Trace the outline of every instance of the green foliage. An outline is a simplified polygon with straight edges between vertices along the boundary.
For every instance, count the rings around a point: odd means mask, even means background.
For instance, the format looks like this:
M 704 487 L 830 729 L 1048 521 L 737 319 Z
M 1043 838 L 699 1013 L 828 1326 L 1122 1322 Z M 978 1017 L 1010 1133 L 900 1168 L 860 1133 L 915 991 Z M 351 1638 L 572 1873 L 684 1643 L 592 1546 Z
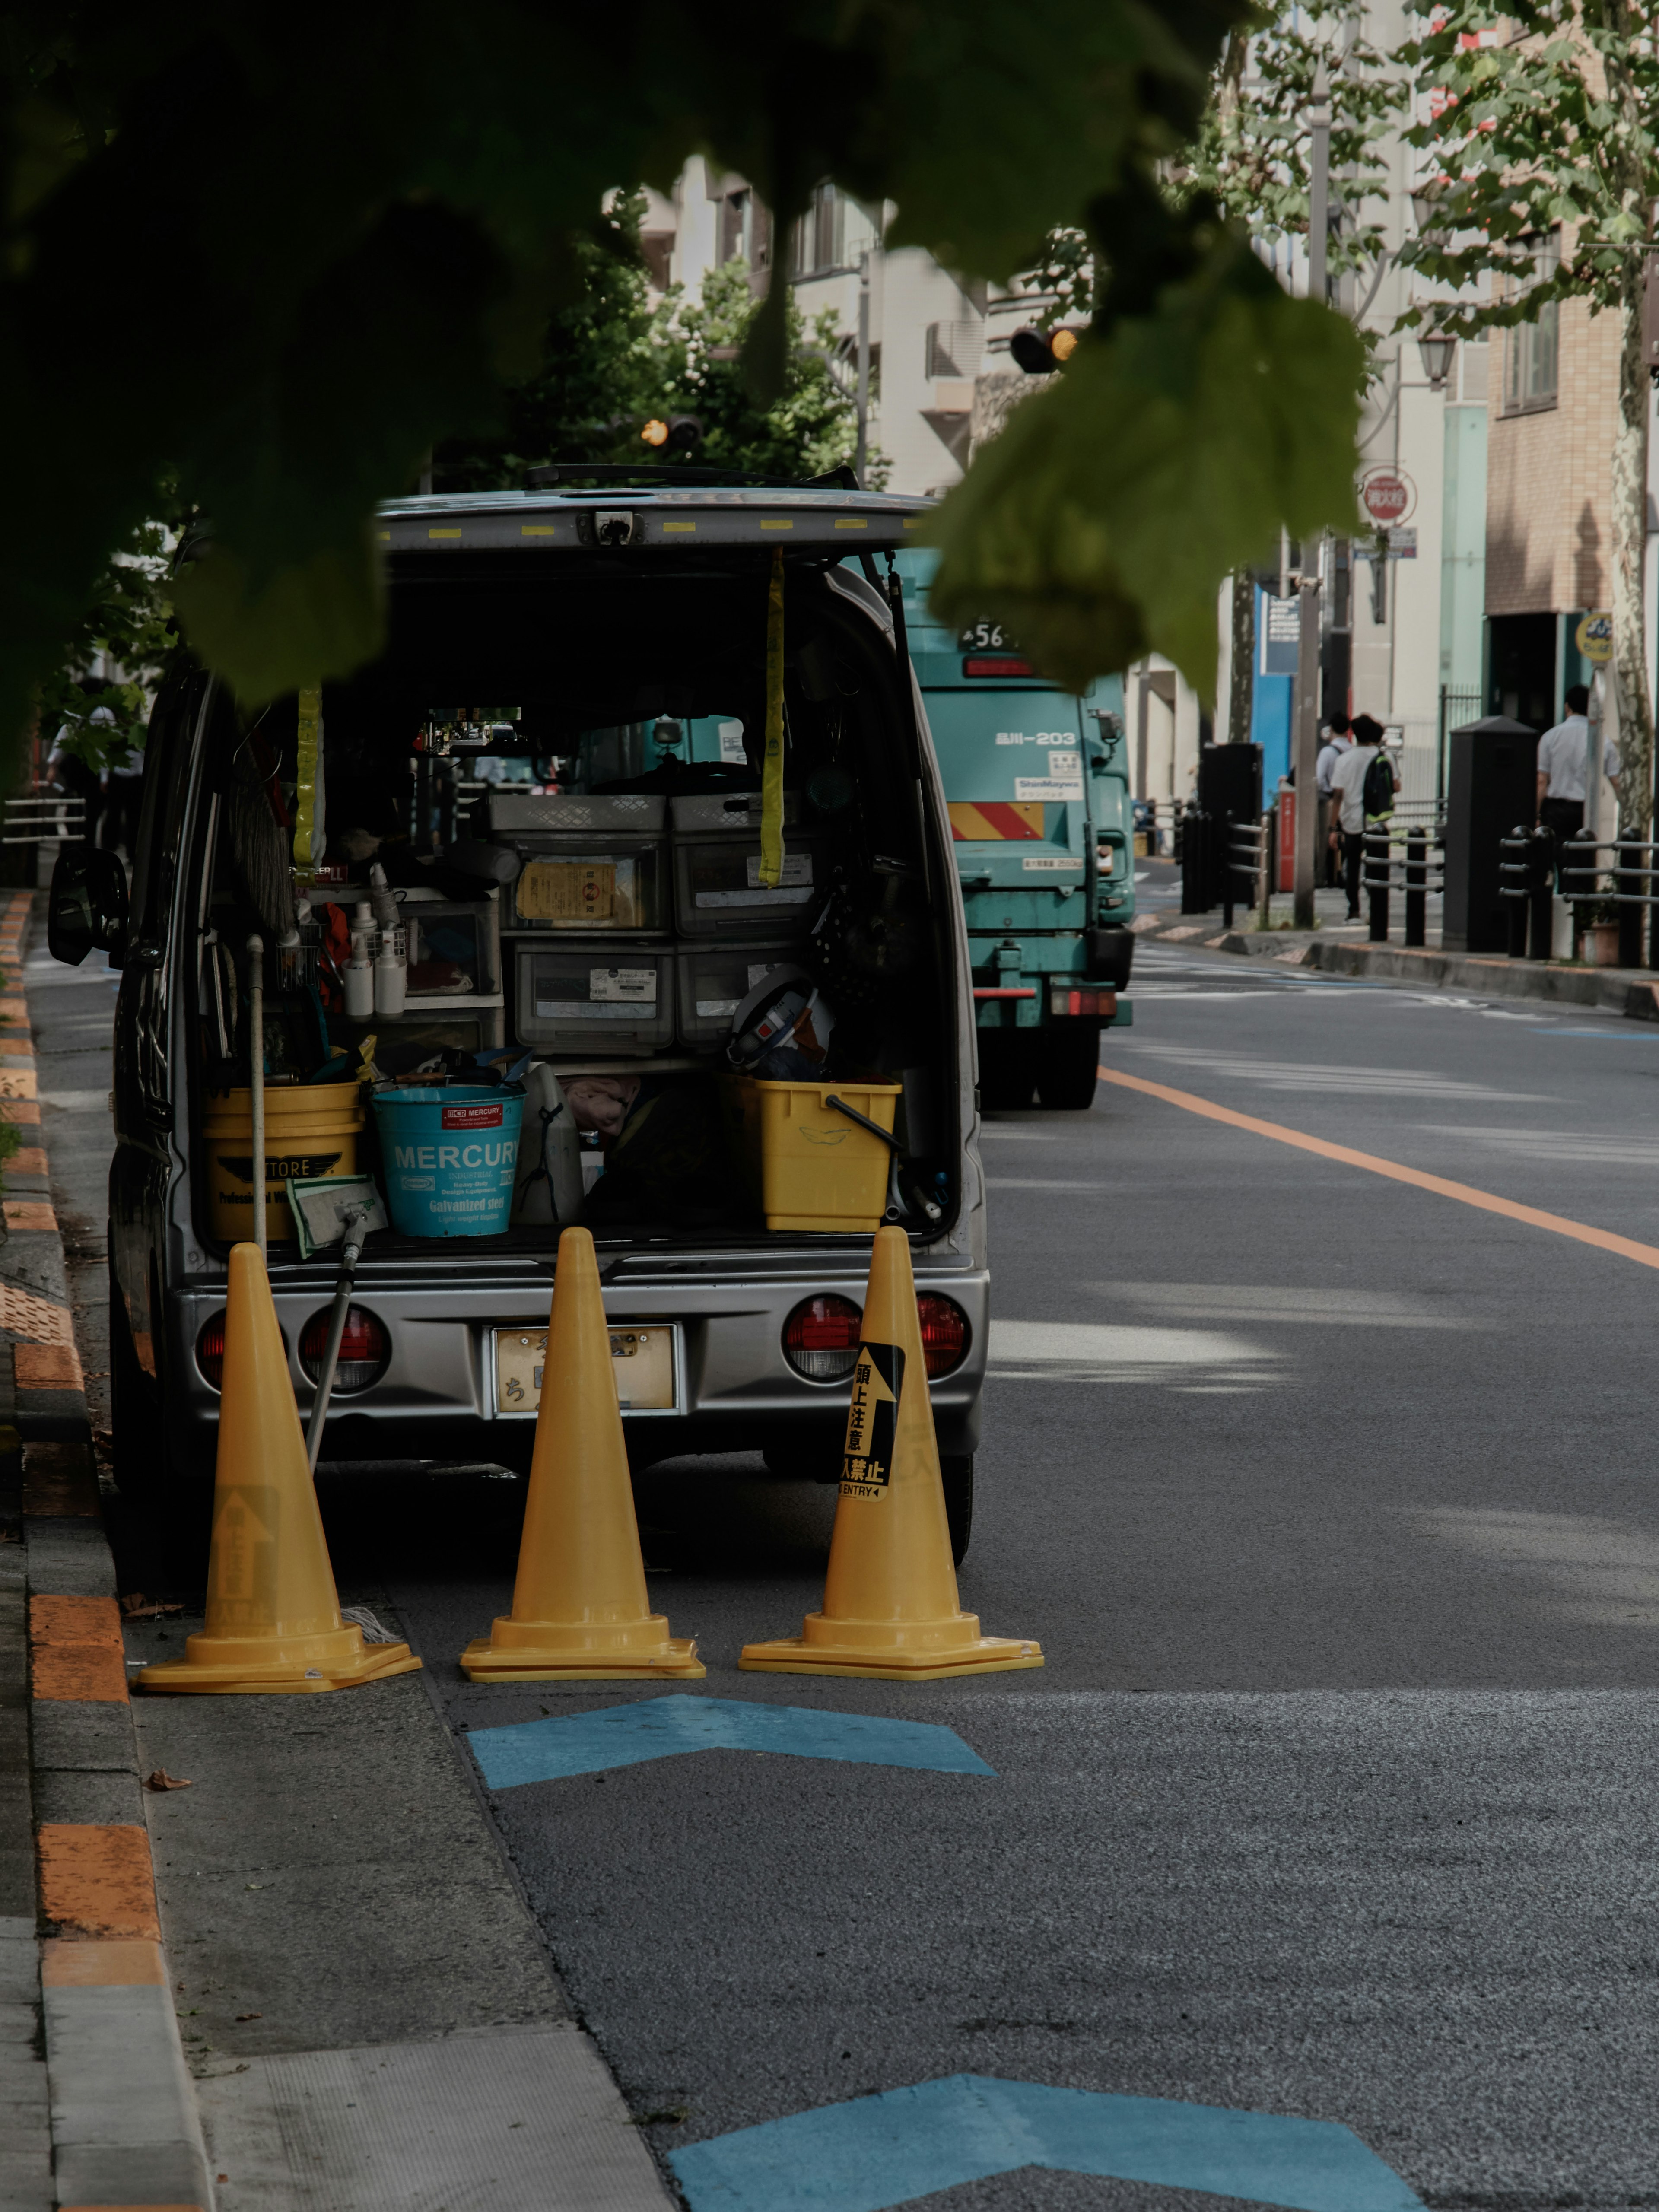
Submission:
M 1298 0 L 1232 33 L 1216 72 L 1198 140 L 1181 173 L 1181 189 L 1208 194 L 1229 218 L 1244 224 L 1254 238 L 1270 243 L 1309 233 L 1310 131 L 1309 119 L 1316 62 L 1324 57 L 1330 88 L 1332 204 L 1343 216 L 1328 240 L 1328 267 L 1332 275 L 1373 265 L 1383 249 L 1382 228 L 1364 212 L 1366 198 L 1389 189 L 1382 143 L 1407 100 L 1408 84 L 1359 33 L 1352 0 Z
M 705 427 L 698 461 L 775 475 L 817 476 L 852 459 L 856 442 L 856 404 L 836 382 L 828 362 L 837 337 L 834 313 L 825 310 L 809 329 L 789 287 L 786 297 L 786 362 L 782 390 L 769 405 L 757 403 L 737 358 L 758 311 L 744 261 L 737 258 L 709 272 L 696 301 L 676 291 L 661 301 L 653 322 L 653 340 L 662 381 L 658 404 L 663 413 L 696 413 Z M 884 472 L 878 460 L 869 473 L 878 483 Z
M 64 729 L 64 749 L 93 769 L 101 769 L 111 758 L 143 749 L 153 692 L 174 645 L 167 574 L 168 525 L 158 520 L 141 523 L 106 564 L 91 598 L 66 642 L 63 659 L 38 687 L 39 726 L 49 742 Z M 90 675 L 92 664 L 102 655 L 119 666 L 121 678 L 106 681 Z M 89 720 L 97 708 L 109 711 L 114 726 Z
M 1075 226 L 1063 226 L 1048 234 L 1039 259 L 1025 275 L 1025 284 L 1033 293 L 1048 295 L 1050 303 L 1041 310 L 1034 326 L 1046 331 L 1091 316 L 1095 306 L 1097 289 L 1096 255 L 1088 231 Z
M 1659 182 L 1659 57 L 1655 46 L 1656 9 L 1620 1 L 1507 0 L 1502 10 L 1470 0 L 1418 9 L 1427 22 L 1422 34 L 1402 48 L 1431 112 L 1406 136 L 1437 157 L 1432 228 L 1404 252 L 1427 277 L 1468 289 L 1455 303 L 1412 311 L 1403 320 L 1414 325 L 1428 319 L 1455 336 L 1533 320 L 1547 301 L 1577 295 L 1598 309 L 1617 307 L 1639 276 Z M 1558 266 L 1540 271 L 1535 248 L 1559 225 L 1571 232 Z
M 408 487 L 426 453 L 448 440 L 504 437 L 514 380 L 534 377 L 549 312 L 580 306 L 583 248 L 618 177 L 666 186 L 694 150 L 748 178 L 785 230 L 826 176 L 866 202 L 898 205 L 893 242 L 921 245 L 961 273 L 1000 282 L 1030 263 L 1048 230 L 1085 223 L 1120 295 L 1118 312 L 1151 314 L 1168 370 L 1146 422 L 1212 375 L 1216 318 L 1154 309 L 1162 276 L 1146 262 L 1134 182 L 1176 159 L 1199 125 L 1209 70 L 1243 0 L 908 0 L 904 7 L 796 0 L 577 9 L 521 0 L 362 0 L 357 7 L 228 8 L 222 0 L 0 0 L 0 158 L 9 236 L 0 263 L 0 410 L 9 526 L 0 556 L 0 732 L 14 732 L 98 593 L 111 556 L 151 514 L 163 475 L 213 521 L 214 548 L 179 588 L 180 617 L 196 647 L 252 696 L 349 671 L 381 642 L 368 512 Z M 1249 449 L 1252 410 L 1224 408 L 1197 447 L 1165 456 L 1176 512 L 1199 517 L 1217 471 L 1230 512 L 1254 498 L 1253 544 L 1269 538 L 1288 507 Z M 1136 419 L 1096 410 L 1143 394 L 1127 366 L 1118 380 L 1081 377 L 1066 403 L 1103 488 L 1110 454 L 1142 441 Z M 1166 634 L 1167 585 L 1117 558 L 1121 509 L 1114 503 L 1085 532 L 1104 563 L 1088 589 L 1125 598 L 1147 634 Z M 777 284 L 745 331 L 744 369 L 768 400 L 789 392 L 788 287 Z M 1352 463 L 1328 444 L 1346 398 L 1310 406 L 1288 483 Z M 1050 495 L 1006 481 L 981 512 L 1030 544 Z M 1347 342 L 1311 333 L 1289 370 L 1292 389 Z M 738 419 L 708 362 L 695 384 L 732 438 Z M 1196 203 L 1176 219 L 1189 246 L 1209 220 Z M 1069 574 L 1089 569 L 1080 538 L 1066 557 Z M 1245 319 L 1278 329 L 1262 304 Z
M 809 328 L 787 287 L 782 388 L 768 403 L 757 400 L 741 365 L 741 350 L 759 311 L 746 262 L 738 258 L 709 272 L 697 300 L 677 286 L 652 307 L 639 246 L 644 195 L 620 194 L 593 235 L 576 250 L 584 289 L 579 302 L 556 312 L 549 323 L 543 363 L 534 375 L 507 387 L 507 434 L 501 439 L 452 443 L 439 453 L 439 484 L 444 489 L 523 486 L 530 468 L 551 460 L 647 463 L 675 458 L 642 443 L 639 432 L 645 421 L 694 413 L 704 425 L 704 442 L 686 460 L 771 475 L 808 477 L 852 459 L 856 441 L 856 409 L 828 365 L 836 338 L 834 313 L 825 313 Z
M 1026 401 L 945 503 L 933 534 L 945 551 L 929 599 L 940 620 L 1001 617 L 1047 675 L 1072 690 L 1153 649 L 1171 657 L 1205 696 L 1214 690 L 1219 576 L 1256 556 L 1264 513 L 1279 514 L 1295 534 L 1352 521 L 1353 446 L 1364 356 L 1352 325 L 1315 302 L 1286 295 L 1235 233 L 1215 226 L 1207 253 L 1185 281 L 1162 289 L 1144 312 L 1114 319 L 1085 341 L 1048 389 Z M 1133 433 L 1101 436 L 1101 423 L 1133 424 Z

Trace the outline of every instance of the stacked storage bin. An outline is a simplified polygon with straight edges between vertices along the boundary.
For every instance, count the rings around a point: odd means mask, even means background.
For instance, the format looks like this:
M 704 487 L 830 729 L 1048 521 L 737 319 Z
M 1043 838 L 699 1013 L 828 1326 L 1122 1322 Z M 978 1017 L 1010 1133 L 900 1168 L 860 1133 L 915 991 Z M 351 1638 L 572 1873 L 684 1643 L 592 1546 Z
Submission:
M 672 798 L 668 805 L 678 963 L 678 1036 L 691 1050 L 707 1051 L 724 1044 L 738 1006 L 773 968 L 803 961 L 806 924 L 822 896 L 820 842 L 798 831 L 798 801 L 788 794 L 785 807 L 786 853 L 781 884 L 769 889 L 759 883 L 761 796 L 717 792 Z
M 502 936 L 513 945 L 514 1001 L 518 1040 L 556 1057 L 645 1055 L 672 1047 L 676 1033 L 676 975 L 664 799 L 641 794 L 590 795 L 491 793 L 489 816 L 490 836 L 516 847 L 523 861 L 521 873 L 503 895 Z

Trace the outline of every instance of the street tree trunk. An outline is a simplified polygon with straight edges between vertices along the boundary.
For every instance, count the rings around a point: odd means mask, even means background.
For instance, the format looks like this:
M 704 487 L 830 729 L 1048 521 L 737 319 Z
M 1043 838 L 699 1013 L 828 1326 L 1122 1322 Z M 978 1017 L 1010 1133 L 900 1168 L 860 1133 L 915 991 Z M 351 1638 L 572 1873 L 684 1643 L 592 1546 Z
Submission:
M 1231 586 L 1231 679 L 1226 738 L 1231 743 L 1246 743 L 1250 738 L 1253 711 L 1253 683 L 1256 648 L 1255 587 L 1249 573 L 1235 573 Z
M 1620 335 L 1619 413 L 1612 471 L 1613 632 L 1618 694 L 1620 773 L 1617 780 L 1621 830 L 1639 839 L 1647 839 L 1654 806 L 1654 727 L 1645 643 L 1644 571 L 1647 535 L 1647 480 L 1650 392 L 1643 347 L 1644 257 L 1632 253 L 1620 307 Z
M 1642 345 L 1646 252 L 1626 252 L 1619 301 L 1620 336 L 1619 415 L 1612 469 L 1613 628 L 1619 708 L 1620 773 L 1617 781 L 1623 831 L 1638 839 L 1648 838 L 1654 810 L 1654 726 L 1645 647 L 1644 570 L 1647 532 L 1647 478 L 1650 393 Z M 1628 64 L 1629 42 L 1638 28 L 1626 0 L 1603 0 L 1602 20 L 1619 36 L 1602 56 L 1608 99 L 1619 118 L 1619 128 L 1607 135 L 1621 207 L 1647 230 L 1650 207 L 1640 148 L 1643 143 L 1641 101 Z

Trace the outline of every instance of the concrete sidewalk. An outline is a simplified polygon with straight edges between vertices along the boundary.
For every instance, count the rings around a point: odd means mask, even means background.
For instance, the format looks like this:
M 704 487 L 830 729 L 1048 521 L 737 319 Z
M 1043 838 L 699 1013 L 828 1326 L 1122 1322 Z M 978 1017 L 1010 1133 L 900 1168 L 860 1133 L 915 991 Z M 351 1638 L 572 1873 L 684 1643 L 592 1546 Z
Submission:
M 1224 926 L 1219 908 L 1206 915 L 1185 915 L 1166 908 L 1141 914 L 1133 927 L 1141 944 L 1193 944 L 1201 948 L 1308 968 L 1322 973 L 1397 981 L 1436 988 L 1581 1007 L 1644 1021 L 1659 1021 L 1659 975 L 1653 970 L 1589 967 L 1581 963 L 1520 961 L 1497 955 L 1448 953 L 1433 947 L 1410 949 L 1397 942 L 1371 944 L 1362 926 L 1340 930 L 1298 931 L 1278 927 L 1266 932 L 1247 926 L 1252 910 L 1240 908 L 1231 930 Z
M 0 1449 L 9 1435 L 20 1543 L 0 1547 L 0 1662 L 12 1669 L 0 1707 L 6 1778 L 21 1780 L 0 1815 L 0 2203 L 21 2212 L 128 2205 L 233 2212 L 667 2212 L 671 2202 L 647 2142 L 568 1998 L 422 1674 L 322 1698 L 128 1697 L 127 1675 L 147 1659 L 174 1656 L 201 1617 L 204 1549 L 137 1516 L 98 1467 L 93 1447 L 107 1424 L 106 1221 L 112 1018 L 118 977 L 99 962 L 66 969 L 40 952 L 26 964 L 33 1053 L 0 1063 L 0 1085 L 46 1140 L 6 1169 L 8 1243 L 0 1250 L 0 1325 L 39 1337 L 0 1358 Z M 25 1559 L 33 1644 L 33 1700 L 23 1694 Z M 33 1804 L 23 1746 L 32 1708 Z M 0 921 L 0 961 L 21 949 Z M 342 1597 L 385 1606 L 373 1588 Z

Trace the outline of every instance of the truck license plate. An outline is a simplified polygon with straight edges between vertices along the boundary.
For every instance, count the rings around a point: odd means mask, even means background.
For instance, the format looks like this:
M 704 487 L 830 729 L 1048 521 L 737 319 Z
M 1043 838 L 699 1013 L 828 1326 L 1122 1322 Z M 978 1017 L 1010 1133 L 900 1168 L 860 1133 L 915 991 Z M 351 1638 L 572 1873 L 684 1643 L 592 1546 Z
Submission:
M 677 1412 L 677 1328 L 673 1324 L 649 1323 L 641 1326 L 615 1326 L 609 1330 L 612 1366 L 623 1413 Z M 496 1413 L 501 1415 L 533 1415 L 539 1407 L 547 1332 L 544 1328 L 498 1328 L 493 1332 Z

